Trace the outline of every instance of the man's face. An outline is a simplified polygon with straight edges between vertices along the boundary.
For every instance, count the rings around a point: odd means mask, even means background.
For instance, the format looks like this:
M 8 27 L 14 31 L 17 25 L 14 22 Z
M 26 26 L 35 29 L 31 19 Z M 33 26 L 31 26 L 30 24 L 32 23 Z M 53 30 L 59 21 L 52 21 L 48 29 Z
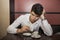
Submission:
M 30 21 L 33 22 L 37 21 L 40 17 L 41 16 L 37 15 L 32 11 L 30 17 Z

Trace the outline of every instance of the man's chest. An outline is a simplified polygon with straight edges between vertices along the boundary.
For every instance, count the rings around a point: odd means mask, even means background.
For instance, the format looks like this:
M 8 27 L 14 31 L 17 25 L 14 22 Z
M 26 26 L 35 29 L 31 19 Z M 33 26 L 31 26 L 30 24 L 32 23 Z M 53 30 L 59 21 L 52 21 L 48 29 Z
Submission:
M 39 23 L 37 22 L 33 23 L 33 24 L 30 22 L 26 20 L 27 21 L 23 21 L 21 24 L 21 26 L 26 26 L 30 27 L 30 30 L 35 30 L 39 28 Z

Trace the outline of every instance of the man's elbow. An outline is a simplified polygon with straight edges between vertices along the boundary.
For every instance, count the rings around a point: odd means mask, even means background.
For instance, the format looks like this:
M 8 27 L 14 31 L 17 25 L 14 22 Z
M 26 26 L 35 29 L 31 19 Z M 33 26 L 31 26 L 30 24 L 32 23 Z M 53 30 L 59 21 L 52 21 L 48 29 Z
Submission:
M 47 36 L 52 36 L 54 34 L 50 33 L 52 34 L 48 34 Z
M 47 36 L 52 36 L 53 34 L 53 32 L 50 33 L 49 32 Z
M 16 30 L 18 29 L 13 29 L 8 27 L 7 30 L 7 32 L 12 34 L 16 34 Z
M 11 29 L 8 27 L 7 29 L 7 33 L 11 33 Z

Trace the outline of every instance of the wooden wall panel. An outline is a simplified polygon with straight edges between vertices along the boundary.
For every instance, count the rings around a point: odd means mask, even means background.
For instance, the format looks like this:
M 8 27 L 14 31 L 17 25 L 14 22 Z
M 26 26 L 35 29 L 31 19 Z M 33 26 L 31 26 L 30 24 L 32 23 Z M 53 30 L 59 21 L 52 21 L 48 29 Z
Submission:
M 60 14 L 48 14 L 48 13 L 45 15 L 48 21 L 51 25 L 60 25 Z M 24 15 L 22 13 L 18 14 L 20 13 L 15 13 L 15 19 L 21 15 Z M 24 14 L 25 14 L 25 13 L 24 12 Z

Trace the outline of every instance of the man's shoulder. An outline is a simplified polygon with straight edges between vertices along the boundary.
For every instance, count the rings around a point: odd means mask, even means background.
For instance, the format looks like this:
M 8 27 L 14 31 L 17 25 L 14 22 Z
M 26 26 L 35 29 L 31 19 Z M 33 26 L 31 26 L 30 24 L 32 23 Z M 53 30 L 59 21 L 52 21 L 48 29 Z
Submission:
M 25 15 L 21 15 L 18 17 L 23 18 L 28 17 L 30 14 L 23 14 Z
M 23 14 L 25 15 L 21 15 L 21 17 L 27 17 L 31 14 Z
M 29 16 L 31 14 L 25 14 L 25 16 Z

